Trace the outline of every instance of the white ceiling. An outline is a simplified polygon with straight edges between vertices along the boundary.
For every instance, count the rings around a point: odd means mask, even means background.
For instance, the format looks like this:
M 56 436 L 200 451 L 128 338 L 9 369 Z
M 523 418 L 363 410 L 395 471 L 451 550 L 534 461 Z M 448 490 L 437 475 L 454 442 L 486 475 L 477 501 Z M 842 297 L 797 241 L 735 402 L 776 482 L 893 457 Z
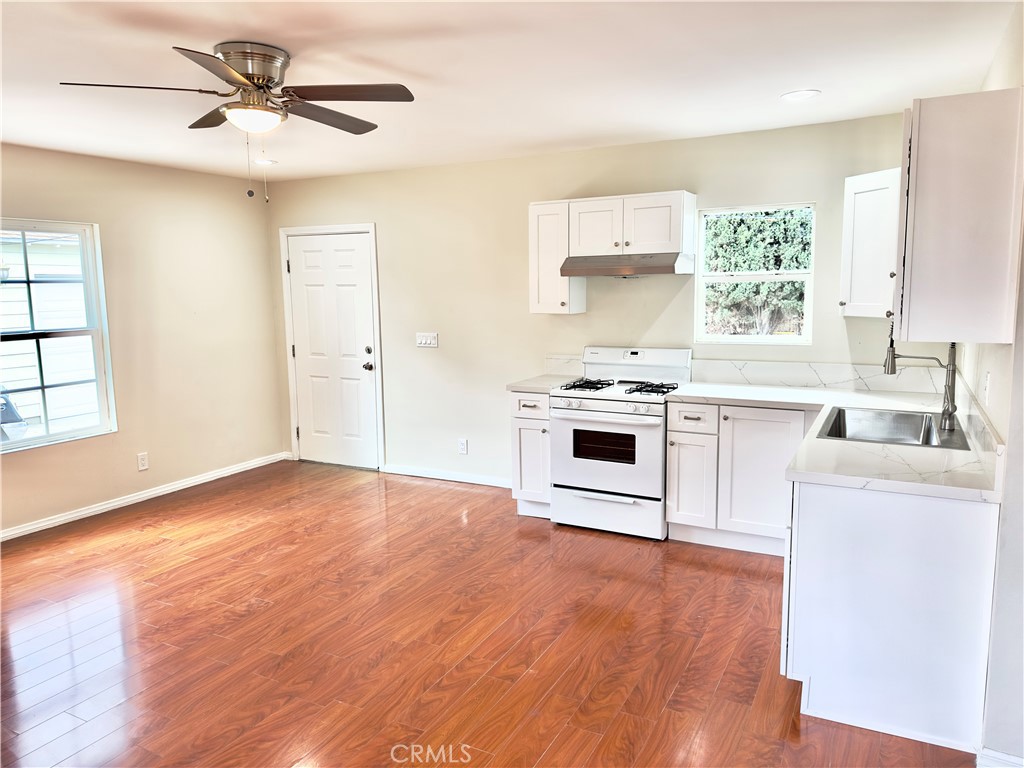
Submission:
M 186 2 L 2 2 L 2 135 L 5 142 L 238 176 L 246 175 L 245 135 L 230 126 L 191 131 L 185 127 L 219 103 L 217 97 L 199 94 L 58 86 L 64 80 L 216 89 L 220 81 L 170 49 L 173 45 L 210 52 L 218 41 L 247 40 L 281 46 L 293 55 L 286 84 L 402 82 L 416 94 L 413 104 L 324 104 L 379 123 L 380 129 L 358 137 L 295 117 L 263 139 L 267 156 L 280 161 L 267 174 L 273 180 L 432 165 L 818 123 L 900 111 L 915 98 L 978 90 L 1007 27 L 1015 2 L 598 3 Z M 822 97 L 796 105 L 779 101 L 780 93 L 801 88 L 821 88 Z

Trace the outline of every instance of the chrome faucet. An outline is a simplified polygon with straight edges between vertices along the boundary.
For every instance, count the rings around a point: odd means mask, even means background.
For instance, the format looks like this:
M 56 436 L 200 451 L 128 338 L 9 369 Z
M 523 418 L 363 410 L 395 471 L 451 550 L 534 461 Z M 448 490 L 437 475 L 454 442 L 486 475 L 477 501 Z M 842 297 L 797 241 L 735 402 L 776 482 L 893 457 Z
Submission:
M 949 345 L 948 361 L 944 364 L 937 357 L 908 355 L 899 354 L 895 351 L 893 335 L 893 324 L 890 328 L 889 343 L 884 363 L 883 373 L 891 375 L 896 373 L 896 359 L 920 359 L 933 361 L 941 367 L 945 368 L 946 374 L 943 393 L 943 403 L 940 422 L 940 429 L 947 431 L 954 431 L 956 424 L 954 416 L 957 409 L 955 402 L 956 362 L 956 343 L 952 341 Z

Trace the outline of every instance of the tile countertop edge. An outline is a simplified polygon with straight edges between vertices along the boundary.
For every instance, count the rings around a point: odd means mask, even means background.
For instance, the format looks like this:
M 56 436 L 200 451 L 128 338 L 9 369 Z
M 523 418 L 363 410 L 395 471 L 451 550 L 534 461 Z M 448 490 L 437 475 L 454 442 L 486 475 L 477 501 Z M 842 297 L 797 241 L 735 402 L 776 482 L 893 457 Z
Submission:
M 759 407 L 822 408 L 787 469 L 786 479 L 791 481 L 973 501 L 1001 503 L 1002 489 L 998 481 L 1004 450 L 997 444 L 994 451 L 983 452 L 977 449 L 977 438 L 971 439 L 972 449 L 966 452 L 938 448 L 838 441 L 821 439 L 817 435 L 832 406 L 859 407 L 936 412 L 941 409 L 941 396 L 933 393 L 869 392 L 818 388 L 699 383 L 685 385 L 668 398 L 670 402 L 714 402 Z M 959 413 L 979 413 L 969 389 L 963 387 L 958 395 Z M 991 434 L 991 427 L 982 416 L 985 427 Z

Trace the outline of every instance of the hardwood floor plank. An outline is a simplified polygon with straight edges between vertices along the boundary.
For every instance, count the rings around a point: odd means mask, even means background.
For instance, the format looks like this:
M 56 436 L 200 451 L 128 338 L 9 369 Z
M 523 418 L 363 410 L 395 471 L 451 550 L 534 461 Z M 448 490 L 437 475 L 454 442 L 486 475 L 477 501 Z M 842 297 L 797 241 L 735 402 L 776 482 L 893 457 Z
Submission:
M 621 711 L 613 720 L 602 738 L 588 760 L 588 765 L 610 768 L 633 765 L 654 728 L 655 722 L 632 715 Z
M 673 542 L 657 542 L 519 517 L 508 490 L 299 462 L 281 462 L 3 543 L 0 595 L 0 762 L 6 766 L 292 766 L 391 765 L 390 748 L 405 741 L 434 750 L 428 763 L 449 766 L 465 744 L 473 766 L 676 765 L 890 765 L 967 766 L 973 756 L 799 716 L 800 685 L 777 675 L 782 565 L 778 558 Z
M 655 766 L 670 766 L 685 765 L 684 760 L 689 752 L 690 746 L 703 719 L 702 715 L 692 711 L 678 712 L 667 708 L 662 710 L 654 724 L 648 738 L 632 763 L 637 768 L 651 768 Z
M 591 757 L 603 735 L 576 728 L 567 724 L 555 737 L 550 745 L 535 765 L 539 768 L 582 768 L 588 764 Z

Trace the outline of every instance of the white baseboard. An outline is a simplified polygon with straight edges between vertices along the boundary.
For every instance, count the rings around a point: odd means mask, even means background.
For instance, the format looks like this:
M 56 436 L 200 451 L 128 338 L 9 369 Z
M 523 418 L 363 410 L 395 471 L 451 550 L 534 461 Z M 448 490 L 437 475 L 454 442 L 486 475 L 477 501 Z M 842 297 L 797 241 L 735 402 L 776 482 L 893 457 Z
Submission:
M 22 536 L 69 522 L 98 514 L 146 500 L 279 461 L 294 459 L 291 452 L 283 452 L 258 458 L 124 496 L 0 531 L 0 541 Z
M 386 473 L 452 481 L 503 488 L 510 488 L 511 484 L 509 478 L 455 472 L 410 466 L 386 464 L 380 470 Z
M 1024 757 L 1012 755 L 984 748 L 978 753 L 976 764 L 979 768 L 1021 768 L 1024 764 Z
M 785 543 L 783 539 L 722 530 L 701 528 L 694 526 L 669 523 L 668 539 L 763 554 L 783 556 Z

